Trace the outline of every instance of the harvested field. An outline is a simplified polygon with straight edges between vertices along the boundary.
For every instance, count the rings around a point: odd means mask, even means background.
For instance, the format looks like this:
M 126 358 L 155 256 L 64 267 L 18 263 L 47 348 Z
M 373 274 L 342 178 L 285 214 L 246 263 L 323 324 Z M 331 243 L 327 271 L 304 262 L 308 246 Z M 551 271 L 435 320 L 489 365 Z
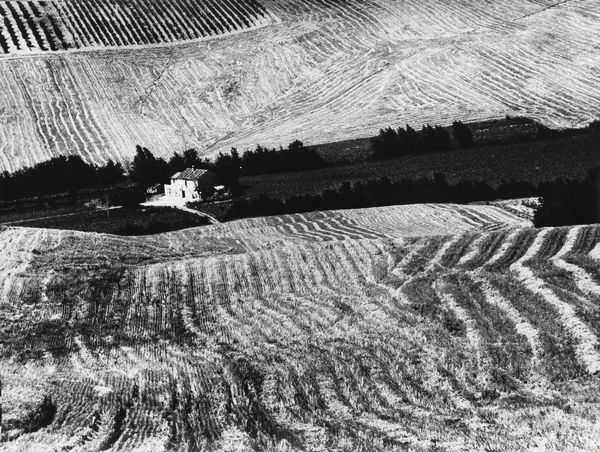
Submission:
M 600 440 L 598 386 L 599 341 L 600 228 L 596 225 L 535 230 L 529 221 L 498 206 L 419 205 L 257 218 L 146 237 L 127 238 L 69 231 L 10 228 L 0 232 L 0 312 L 4 450 L 34 450 L 39 447 L 80 450 L 320 450 L 591 450 Z
M 311 144 L 371 136 L 381 127 L 404 124 L 441 123 L 498 118 L 509 114 L 530 116 L 552 126 L 579 126 L 595 118 L 600 98 L 600 62 L 594 49 L 600 42 L 600 7 L 595 0 L 502 0 L 494 2 L 428 0 L 416 3 L 408 0 L 261 0 L 261 13 L 238 20 L 238 30 L 252 29 L 242 34 L 216 30 L 206 41 L 189 41 L 197 35 L 192 24 L 182 26 L 197 15 L 184 13 L 188 0 L 173 0 L 172 11 L 183 11 L 178 16 L 160 15 L 165 2 L 75 0 L 47 2 L 1 1 L 3 22 L 0 44 L 8 53 L 0 56 L 0 169 L 12 170 L 62 154 L 78 154 L 91 162 L 131 159 L 137 143 L 163 156 L 195 146 L 205 156 L 233 147 L 284 146 L 295 138 Z M 107 20 L 108 11 L 120 11 L 130 2 L 148 13 L 142 22 L 154 28 L 157 38 L 115 19 Z M 235 9 L 257 4 L 249 1 L 211 0 L 202 4 L 217 5 L 233 17 Z M 60 19 L 59 28 L 70 26 L 76 30 L 54 42 L 51 16 Z M 33 5 L 64 11 L 56 15 L 36 15 Z

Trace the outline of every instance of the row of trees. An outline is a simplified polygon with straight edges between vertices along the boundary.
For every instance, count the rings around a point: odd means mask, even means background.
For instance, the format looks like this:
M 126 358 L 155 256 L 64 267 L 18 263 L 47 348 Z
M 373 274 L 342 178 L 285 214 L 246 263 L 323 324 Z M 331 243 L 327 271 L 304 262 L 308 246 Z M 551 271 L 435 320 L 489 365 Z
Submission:
M 244 175 L 257 175 L 306 170 L 321 168 L 326 166 L 326 162 L 315 150 L 306 148 L 301 141 L 296 140 L 290 144 L 287 148 L 273 149 L 266 148 L 259 145 L 255 150 L 247 151 L 242 155 L 241 162 L 242 171 Z
M 221 153 L 213 160 L 200 158 L 196 149 L 189 149 L 182 154 L 176 153 L 167 161 L 161 158 L 157 158 L 146 148 L 137 145 L 136 154 L 130 167 L 130 173 L 134 181 L 142 187 L 148 187 L 157 183 L 167 183 L 171 175 L 184 169 L 192 167 L 209 169 L 219 174 L 224 185 L 235 191 L 239 185 L 239 176 L 244 175 L 257 175 L 322 168 L 327 164 L 316 151 L 306 148 L 302 142 L 295 140 L 287 148 L 269 149 L 259 145 L 256 149 L 247 151 L 241 156 L 235 147 L 228 153 Z
M 455 121 L 452 126 L 452 136 L 448 130 L 440 126 L 424 125 L 420 131 L 417 131 L 408 124 L 405 129 L 401 127 L 397 129 L 388 128 L 386 129 L 381 129 L 379 135 L 372 139 L 373 154 L 374 158 L 394 158 L 406 155 L 440 151 L 451 149 L 453 144 L 452 137 L 457 145 L 462 148 L 469 148 L 474 146 L 473 136 L 471 131 L 468 126 L 459 121 Z
M 537 196 L 541 189 L 529 183 L 517 182 L 506 182 L 495 188 L 482 182 L 463 181 L 450 185 L 442 174 L 437 174 L 431 179 L 406 180 L 392 181 L 388 177 L 361 182 L 344 182 L 339 188 L 326 190 L 319 194 L 296 195 L 284 200 L 263 195 L 257 198 L 236 200 L 224 218 L 228 220 L 247 217 L 284 214 L 323 210 L 372 207 L 388 205 L 422 203 L 442 203 L 446 202 L 463 203 L 501 199 Z
M 375 179 L 364 182 L 345 182 L 337 189 L 330 189 L 318 194 L 297 195 L 283 200 L 263 195 L 257 198 L 236 200 L 224 218 L 228 220 L 248 217 L 297 213 L 322 210 L 371 207 L 388 205 L 422 203 L 464 203 L 533 197 L 540 197 L 543 201 L 534 216 L 534 226 L 539 227 L 600 223 L 600 167 L 589 173 L 584 180 L 568 180 L 560 179 L 535 185 L 522 181 L 504 182 L 495 188 L 483 182 L 462 181 L 455 184 L 448 184 L 443 175 L 437 174 L 431 179 L 408 180 L 392 181 L 387 178 Z
M 239 179 L 241 171 L 241 160 L 236 149 L 227 154 L 220 153 L 214 161 L 204 158 L 200 158 L 196 149 L 186 150 L 183 154 L 175 153 L 168 161 L 154 156 L 151 151 L 144 147 L 137 146 L 135 155 L 129 169 L 131 180 L 141 187 L 147 188 L 156 184 L 164 184 L 168 183 L 172 175 L 185 169 L 193 167 L 207 169 L 213 171 L 219 175 L 222 183 L 234 192 L 239 188 Z
M 37 164 L 32 167 L 20 170 L 13 173 L 4 172 L 0 174 L 0 200 L 6 200 L 39 196 L 55 193 L 68 192 L 73 190 L 101 186 L 109 186 L 122 183 L 127 180 L 123 166 L 110 160 L 104 166 L 96 166 L 85 162 L 78 156 L 61 156 Z
M 24 198 L 66 192 L 93 187 L 105 187 L 127 182 L 132 182 L 145 189 L 154 185 L 167 183 L 173 174 L 190 167 L 210 169 L 220 175 L 222 183 L 235 193 L 239 187 L 239 179 L 242 174 L 254 175 L 319 168 L 327 164 L 314 150 L 309 150 L 299 141 L 295 141 L 286 148 L 270 149 L 259 146 L 254 151 L 246 151 L 241 157 L 235 147 L 228 153 L 221 153 L 213 160 L 199 157 L 197 149 L 189 149 L 182 153 L 174 153 L 168 161 L 155 155 L 148 149 L 138 145 L 133 160 L 124 168 L 121 164 L 110 161 L 101 167 L 84 162 L 79 156 L 60 156 L 13 173 L 4 172 L 0 174 L 0 199 L 4 200 Z
M 235 200 L 225 219 L 343 208 L 354 208 L 398 204 L 434 202 L 453 202 L 462 203 L 536 196 L 544 198 L 535 216 L 535 226 L 555 226 L 577 224 L 600 223 L 600 169 L 595 169 L 583 180 L 558 180 L 535 185 L 522 181 L 507 182 L 495 187 L 479 182 L 464 181 L 456 184 L 448 184 L 443 176 L 438 174 L 432 179 L 391 181 L 387 178 L 375 179 L 364 182 L 344 183 L 337 189 L 331 189 L 317 195 L 299 195 L 283 200 L 263 195 L 259 198 Z M 64 192 L 82 188 L 117 185 L 129 181 L 121 164 L 110 161 L 105 166 L 96 166 L 85 163 L 79 156 L 58 157 L 12 174 L 5 172 L 0 175 L 0 200 L 6 200 Z M 173 173 L 192 166 L 200 167 L 205 166 L 217 171 L 231 188 L 236 189 L 243 161 L 235 149 L 228 154 L 221 154 L 213 161 L 199 158 L 195 150 L 186 151 L 182 155 L 176 154 L 168 161 L 156 157 L 147 149 L 138 147 L 130 169 L 130 176 L 140 187 L 146 187 L 158 182 L 166 182 Z M 122 193 L 110 194 L 118 204 L 136 203 L 143 199 L 143 193 L 123 188 Z
M 155 157 L 153 153 L 145 147 L 137 146 L 133 161 L 125 168 L 119 163 L 109 160 L 105 165 L 97 166 L 85 162 L 78 156 L 60 156 L 37 164 L 32 167 L 19 170 L 13 173 L 4 172 L 0 174 L 0 200 L 6 200 L 40 196 L 96 187 L 106 187 L 126 183 L 134 183 L 144 189 L 158 183 L 167 183 L 171 175 L 188 167 L 207 168 L 224 171 L 229 167 L 227 163 L 232 160 L 232 154 L 225 155 L 221 154 L 214 163 L 207 159 L 201 159 L 195 149 L 190 149 L 181 154 L 175 153 L 168 162 L 161 158 Z

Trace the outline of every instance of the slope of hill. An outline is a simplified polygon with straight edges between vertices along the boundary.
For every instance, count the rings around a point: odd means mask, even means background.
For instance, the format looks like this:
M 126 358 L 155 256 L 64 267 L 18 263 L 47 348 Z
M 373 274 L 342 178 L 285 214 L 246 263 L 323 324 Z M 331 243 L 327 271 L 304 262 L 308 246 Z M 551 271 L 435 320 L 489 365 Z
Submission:
M 597 116 L 600 61 L 594 49 L 600 42 L 600 5 L 594 0 L 463 1 L 450 3 L 440 0 L 413 1 L 403 0 L 263 0 L 259 3 L 281 21 L 262 28 L 203 42 L 175 44 L 159 48 L 136 47 L 73 53 L 45 52 L 40 55 L 5 54 L 0 61 L 0 169 L 12 170 L 65 153 L 78 153 L 91 162 L 130 158 L 139 143 L 164 156 L 195 146 L 206 154 L 237 147 L 278 146 L 299 138 L 307 144 L 370 136 L 381 127 L 408 122 L 414 125 L 502 117 L 507 113 L 526 115 L 554 126 L 577 126 Z M 165 33 L 176 34 L 176 28 L 162 23 Z M 0 4 L 15 4 L 31 2 L 9 1 Z M 71 2 L 84 5 L 94 0 Z
M 2 340 L 3 450 L 199 450 L 394 450 L 533 450 L 588 450 L 599 440 L 598 407 L 600 262 L 600 229 L 596 226 L 534 230 L 527 221 L 495 206 L 424 205 L 252 219 L 150 237 L 128 238 L 74 232 L 12 228 L 0 232 L 0 266 Z

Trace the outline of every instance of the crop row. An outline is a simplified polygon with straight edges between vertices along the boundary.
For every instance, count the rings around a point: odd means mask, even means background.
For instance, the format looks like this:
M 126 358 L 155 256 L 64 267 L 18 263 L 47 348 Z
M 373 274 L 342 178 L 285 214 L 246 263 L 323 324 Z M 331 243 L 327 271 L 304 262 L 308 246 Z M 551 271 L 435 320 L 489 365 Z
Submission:
M 101 282 L 93 280 L 88 286 L 82 284 L 76 303 L 71 302 L 74 288 L 64 279 L 51 277 L 38 285 L 41 299 L 46 301 L 39 311 L 31 311 L 29 316 L 49 320 L 59 314 L 60 320 L 77 325 L 96 325 L 126 341 L 159 337 L 181 340 L 227 341 L 247 335 L 260 337 L 280 334 L 282 327 L 297 336 L 327 330 L 338 315 L 363 310 L 381 310 L 389 315 L 394 309 L 364 295 L 376 293 L 421 306 L 427 314 L 438 304 L 454 315 L 448 322 L 464 326 L 469 341 L 476 349 L 487 341 L 479 337 L 487 320 L 472 319 L 481 315 L 473 300 L 483 297 L 512 322 L 522 324 L 521 333 L 533 330 L 525 324 L 539 322 L 536 312 L 555 323 L 554 329 L 564 331 L 576 351 L 574 357 L 584 371 L 595 373 L 600 360 L 597 325 L 587 320 L 599 314 L 591 301 L 599 295 L 598 266 L 590 254 L 597 244 L 598 235 L 594 227 L 572 229 L 518 229 L 477 235 L 471 232 L 456 236 L 396 240 L 372 238 L 339 240 L 322 243 L 309 239 L 302 242 L 273 242 L 265 249 L 236 254 L 186 258 L 177 263 L 159 263 L 132 268 L 105 282 L 106 287 L 100 291 L 94 288 Z M 523 311 L 524 307 L 514 306 L 514 293 L 530 301 L 533 312 Z M 35 257 L 24 251 L 16 257 L 6 254 L 6 258 L 25 265 Z M 12 236 L 25 248 L 40 241 L 25 234 Z M 4 270 L 5 283 L 10 286 L 19 273 Z M 431 300 L 419 294 L 434 291 Z M 328 233 L 340 234 L 340 228 Z M 86 279 L 81 275 L 72 275 L 77 279 Z
M 420 238 L 372 238 L 373 225 L 361 239 L 358 229 L 345 230 L 346 221 L 337 214 L 327 234 L 352 236 L 343 240 L 291 240 L 249 252 L 181 257 L 175 253 L 178 233 L 190 240 L 191 231 L 169 234 L 169 240 L 127 238 L 112 248 L 96 236 L 81 248 L 79 258 L 54 263 L 54 268 L 69 272 L 67 262 L 82 265 L 84 273 L 48 282 L 46 307 L 69 303 L 61 321 L 68 337 L 60 351 L 40 342 L 44 355 L 26 366 L 6 359 L 3 378 L 4 420 L 10 427 L 6 450 L 33 449 L 43 444 L 56 448 L 93 450 L 146 448 L 239 449 L 286 450 L 288 440 L 309 450 L 321 444 L 383 449 L 403 445 L 460 444 L 471 450 L 482 448 L 471 422 L 455 423 L 458 418 L 485 424 L 485 444 L 505 438 L 504 450 L 533 446 L 549 427 L 538 426 L 537 410 L 544 410 L 546 422 L 559 418 L 561 434 L 550 440 L 557 450 L 567 449 L 574 439 L 588 446 L 596 431 L 574 408 L 561 410 L 562 395 L 553 398 L 565 380 L 582 379 L 597 371 L 599 329 L 591 319 L 598 317 L 599 248 L 600 228 L 591 225 L 573 228 L 524 229 Z M 32 230 L 10 230 L 2 232 L 3 258 L 26 262 L 31 273 L 39 266 L 32 248 L 44 249 L 45 260 L 92 237 L 86 234 L 65 236 L 61 241 Z M 163 255 L 162 262 L 127 266 L 123 273 L 111 278 L 93 268 L 104 253 L 126 253 L 132 241 L 149 255 Z M 240 222 L 240 232 L 252 234 L 252 227 L 279 220 L 272 218 Z M 326 229 L 327 215 L 316 214 L 311 232 Z M 514 429 L 521 408 L 528 417 L 523 430 Z M 384 208 L 379 218 L 371 211 L 371 222 L 387 227 Z M 229 224 L 205 228 L 226 237 Z M 297 228 L 303 217 L 280 217 Z M 31 328 L 32 317 L 21 319 L 21 332 Z M 197 242 L 210 241 L 208 232 L 198 232 Z M 165 257 L 160 241 L 178 258 Z M 21 341 L 21 348 L 31 347 L 30 341 Z M 18 400 L 23 400 L 24 409 L 16 409 Z
M 79 0 L 55 2 L 11 0 L 0 2 L 0 50 L 4 53 L 35 51 L 56 51 L 72 48 L 95 47 L 111 47 L 156 44 L 216 36 L 253 28 L 271 23 L 272 17 L 265 8 L 255 1 L 239 0 L 213 0 L 201 3 L 191 0 L 178 0 L 173 2 L 165 0 L 142 1 L 138 0 Z
M 37 50 L 52 51 L 62 50 L 69 47 L 65 40 L 65 35 L 56 17 L 47 13 L 44 6 L 46 2 L 20 1 L 5 1 L 0 3 L 0 50 L 4 53 L 24 52 Z

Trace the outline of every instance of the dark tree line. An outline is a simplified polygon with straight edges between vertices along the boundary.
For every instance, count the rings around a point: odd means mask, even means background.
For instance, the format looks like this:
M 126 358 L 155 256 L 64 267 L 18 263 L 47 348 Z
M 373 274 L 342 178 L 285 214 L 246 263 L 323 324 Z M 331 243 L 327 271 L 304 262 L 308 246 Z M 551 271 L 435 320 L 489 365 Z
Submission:
M 241 175 L 257 175 L 322 168 L 327 164 L 316 151 L 308 149 L 299 141 L 294 141 L 286 148 L 270 149 L 259 146 L 254 150 L 247 151 L 241 156 L 235 147 L 228 153 L 221 152 L 214 160 L 200 158 L 196 149 L 189 149 L 182 154 L 176 153 L 167 161 L 161 158 L 157 158 L 146 148 L 137 145 L 136 153 L 130 168 L 130 173 L 134 182 L 143 187 L 149 187 L 158 183 L 168 183 L 170 177 L 175 173 L 191 167 L 207 169 L 213 171 L 219 175 L 223 184 L 235 194 L 239 191 L 239 179 Z
M 235 147 L 228 153 L 221 153 L 213 160 L 200 158 L 196 149 L 189 149 L 182 153 L 174 153 L 168 161 L 155 155 L 148 149 L 138 145 L 133 159 L 127 166 L 128 172 L 118 163 L 111 161 L 100 167 L 85 162 L 78 156 L 58 157 L 12 173 L 0 173 L 0 199 L 6 200 L 68 192 L 85 188 L 110 186 L 117 183 L 132 182 L 145 189 L 154 185 L 168 183 L 172 175 L 185 169 L 191 167 L 208 169 L 218 174 L 223 184 L 235 194 L 239 189 L 239 179 L 242 174 L 254 175 L 319 168 L 326 165 L 325 161 L 313 150 L 306 149 L 300 141 L 295 141 L 286 148 L 278 150 L 258 146 L 255 151 L 246 151 L 241 157 Z
M 373 158 L 397 158 L 405 155 L 426 153 L 447 150 L 452 148 L 453 145 L 452 136 L 460 148 L 468 148 L 474 145 L 472 133 L 468 126 L 459 121 L 453 123 L 451 136 L 450 132 L 446 129 L 440 126 L 424 125 L 420 131 L 417 131 L 409 125 L 404 128 L 392 129 L 394 128 L 381 129 L 379 135 L 372 139 Z
M 122 165 L 111 160 L 103 166 L 98 166 L 86 163 L 78 156 L 61 156 L 12 173 L 4 172 L 0 174 L 0 199 L 5 200 L 39 196 L 55 193 L 67 192 L 78 189 L 102 186 L 109 186 L 121 183 L 127 179 Z
M 247 175 L 258 175 L 320 168 L 326 166 L 325 162 L 316 151 L 305 148 L 302 142 L 294 141 L 287 148 L 269 149 L 259 146 L 255 150 L 247 151 L 241 156 L 235 147 L 228 153 L 221 153 L 213 160 L 203 159 L 198 156 L 197 150 L 190 149 L 181 154 L 175 152 L 168 162 L 161 158 L 157 158 L 147 149 L 137 145 L 135 156 L 131 166 L 131 176 L 135 182 L 144 187 L 148 187 L 157 183 L 167 183 L 171 175 L 184 169 L 192 167 L 208 169 L 220 174 L 223 184 L 234 190 L 239 186 L 239 178 L 242 174 Z
M 241 167 L 244 175 L 259 175 L 306 170 L 322 168 L 326 166 L 324 159 L 314 150 L 305 148 L 301 141 L 296 140 L 290 144 L 287 148 L 273 149 L 266 148 L 259 145 L 256 149 L 244 152 L 241 158 Z
M 460 121 L 455 121 L 452 126 L 453 134 L 455 140 L 460 148 L 470 148 L 474 146 L 473 135 L 469 127 L 464 124 Z
M 163 213 L 162 217 L 146 219 L 143 220 L 139 219 L 127 221 L 117 227 L 113 233 L 126 236 L 137 235 L 146 235 L 157 234 L 170 231 L 206 225 L 210 224 L 208 217 L 193 216 L 187 217 L 179 215 L 168 216 L 170 208 L 155 208 L 154 214 Z
M 404 180 L 392 181 L 387 177 L 365 181 L 342 183 L 339 188 L 326 190 L 319 194 L 296 195 L 283 200 L 262 195 L 256 198 L 235 200 L 225 218 L 229 220 L 247 217 L 284 214 L 323 210 L 372 207 L 389 205 L 421 203 L 442 203 L 447 202 L 462 203 L 537 196 L 539 190 L 536 186 L 522 182 L 505 182 L 496 188 L 482 182 L 463 181 L 449 185 L 442 174 L 436 174 L 433 179 Z
M 535 185 L 522 181 L 507 181 L 494 188 L 483 182 L 462 181 L 454 184 L 448 184 L 442 174 L 436 174 L 433 179 L 406 180 L 392 181 L 387 178 L 375 179 L 364 182 L 344 182 L 339 188 L 326 190 L 319 194 L 296 195 L 284 200 L 263 195 L 257 198 L 236 200 L 224 218 L 228 220 L 249 217 L 298 213 L 323 210 L 372 207 L 389 205 L 421 203 L 464 203 L 534 197 L 542 198 L 541 206 L 535 211 L 534 224 L 537 227 L 600 223 L 600 167 L 590 172 L 584 180 L 556 180 Z

